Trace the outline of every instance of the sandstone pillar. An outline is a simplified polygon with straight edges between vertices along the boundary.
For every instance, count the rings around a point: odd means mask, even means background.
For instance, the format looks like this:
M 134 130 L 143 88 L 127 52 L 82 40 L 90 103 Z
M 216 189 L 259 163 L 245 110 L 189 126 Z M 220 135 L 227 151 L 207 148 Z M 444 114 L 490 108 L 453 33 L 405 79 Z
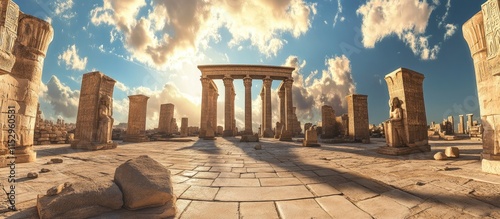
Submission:
M 279 140 L 282 141 L 291 141 L 292 139 L 293 125 L 293 108 L 292 91 L 293 79 L 289 78 L 291 79 L 288 79 L 284 80 L 283 84 L 285 89 L 285 108 L 286 106 L 285 114 L 286 120 L 284 126 L 285 126 L 284 130 L 281 135 Z
M 201 106 L 200 123 L 199 138 L 204 138 L 206 134 L 207 125 L 208 111 L 209 106 L 208 103 L 208 95 L 210 83 L 211 79 L 202 77 L 200 80 L 202 84 L 202 101 Z
M 253 135 L 252 126 L 252 102 L 251 98 L 252 78 L 251 78 L 247 76 L 243 80 L 245 88 L 245 134 Z
M 397 114 L 401 117 L 402 126 L 400 129 L 394 130 L 393 123 L 388 123 L 388 128 L 384 127 L 384 131 L 386 131 L 386 139 L 389 146 L 397 147 L 406 145 L 412 147 L 421 147 L 422 151 L 431 150 L 427 143 L 428 142 L 427 129 L 427 120 L 425 112 L 425 108 L 423 87 L 424 75 L 414 71 L 404 68 L 400 68 L 385 76 L 385 80 L 389 91 L 389 102 L 393 104 L 394 99 L 398 98 L 400 103 L 398 104 L 402 115 Z M 392 138 L 395 136 L 402 136 L 403 142 L 396 143 L 397 139 Z M 392 110 L 397 106 L 391 106 L 389 111 L 393 114 Z M 351 116 L 349 114 L 349 120 L 351 120 Z M 351 121 L 349 121 L 349 126 L 351 126 Z
M 262 137 L 264 137 L 264 128 L 266 120 L 264 119 L 266 118 L 265 113 L 266 113 L 265 106 L 265 91 L 264 86 L 261 90 L 260 97 L 261 95 L 261 124 L 259 130 L 259 135 Z
M 233 87 L 234 87 L 233 83 L 234 79 L 228 76 L 227 76 L 223 78 L 223 82 L 225 87 L 225 119 L 224 121 L 225 125 L 223 135 L 224 137 L 233 136 L 233 118 L 234 118 L 232 113 L 234 109 L 234 104 L 233 100 L 234 96 L 233 94 L 234 90 Z
M 264 133 L 263 137 L 267 138 L 271 138 L 275 136 L 273 136 L 272 127 L 272 114 L 271 95 L 271 91 L 272 79 L 268 77 L 267 77 L 263 79 L 264 95 L 264 108 L 265 112 L 264 117 Z
M 466 130 L 465 126 L 464 115 L 459 115 L 459 119 L 458 132 L 460 134 L 465 134 L 465 130 Z
M 216 134 L 217 122 L 217 107 L 218 95 L 219 97 L 218 91 L 216 87 L 214 87 L 214 92 L 211 110 L 212 110 L 212 118 L 211 123 L 214 130 L 214 135 Z
M 473 114 L 466 114 L 467 116 L 467 133 L 470 133 L 471 128 L 474 126 L 473 121 Z
M 174 104 L 170 103 L 166 103 L 168 104 L 161 104 L 160 107 L 159 123 L 158 127 L 158 131 L 161 133 L 167 134 L 168 135 L 172 134 L 171 127 L 170 128 L 171 121 L 173 117 L 174 113 Z
M 149 97 L 142 95 L 130 95 L 129 98 L 129 107 L 128 124 L 126 132 L 126 135 L 123 140 L 125 142 L 140 142 L 149 141 L 148 137 L 147 137 L 145 132 L 146 124 L 147 102 Z
M 41 80 L 43 66 L 48 48 L 53 38 L 53 30 L 50 24 L 38 18 L 20 12 L 17 4 L 9 0 L 0 0 L 0 99 L 1 113 L 0 124 L 4 127 L 0 132 L 0 136 L 3 140 L 0 143 L 0 164 L 3 168 L 8 162 L 10 148 L 16 157 L 16 163 L 32 162 L 36 160 L 36 154 L 33 150 L 34 129 L 36 120 L 39 88 Z M 7 128 L 10 124 L 15 125 L 14 130 L 18 137 L 14 145 L 7 142 L 9 133 Z M 9 120 L 9 115 L 15 115 L 15 119 Z
M 285 93 L 284 89 L 279 89 L 278 94 L 280 102 L 279 107 L 280 105 L 280 122 L 281 124 L 285 124 L 286 117 L 285 100 Z
M 78 112 L 76 122 L 75 139 L 71 144 L 71 148 L 78 148 L 90 150 L 108 149 L 115 148 L 116 144 L 111 141 L 112 132 L 112 128 L 114 120 L 112 117 L 113 102 L 112 100 L 114 85 L 116 81 L 100 72 L 92 72 L 83 75 L 80 93 Z
M 183 137 L 187 137 L 188 135 L 188 118 L 184 117 L 183 117 L 181 121 L 181 127 L 180 136 Z
M 321 109 L 322 113 L 322 129 L 321 138 L 324 139 L 332 138 L 336 137 L 335 135 L 336 131 L 335 120 L 335 112 L 332 106 L 324 105 L 323 105 Z
M 469 47 L 474 64 L 480 109 L 481 123 L 483 127 L 483 133 L 482 138 L 483 142 L 482 165 L 482 170 L 486 172 L 500 174 L 500 82 L 500 35 L 498 34 L 500 31 L 500 7 L 499 0 L 489 0 L 482 5 L 482 10 L 475 15 L 464 24 L 462 28 L 464 37 Z M 470 121 L 466 121 L 468 125 L 472 123 L 472 117 Z
M 450 132 L 447 132 L 447 134 L 452 135 L 456 134 L 455 133 L 454 126 L 455 128 L 454 117 L 452 116 L 448 116 L 448 120 L 447 121 L 449 122 L 449 126 L 450 126 L 448 130 L 446 130 Z
M 347 105 L 348 105 L 349 131 L 348 131 L 350 139 L 357 141 L 362 141 L 365 143 L 369 143 L 370 139 L 369 126 L 368 110 L 367 95 L 352 94 L 347 96 L 346 95 Z

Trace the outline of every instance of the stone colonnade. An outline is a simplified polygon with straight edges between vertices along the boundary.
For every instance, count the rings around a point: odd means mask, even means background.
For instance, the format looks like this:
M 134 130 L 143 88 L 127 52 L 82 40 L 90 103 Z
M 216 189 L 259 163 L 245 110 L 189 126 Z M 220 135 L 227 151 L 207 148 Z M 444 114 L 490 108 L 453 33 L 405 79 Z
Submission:
M 217 126 L 217 109 L 218 89 L 213 79 L 222 79 L 224 84 L 225 93 L 224 116 L 224 127 L 223 136 L 236 136 L 236 123 L 234 110 L 235 106 L 234 102 L 235 98 L 234 79 L 243 79 L 243 83 L 245 87 L 245 128 L 244 133 L 249 135 L 253 134 L 252 125 L 252 97 L 251 93 L 252 83 L 253 79 L 259 79 L 263 80 L 263 87 L 261 92 L 262 106 L 262 119 L 261 123 L 262 127 L 260 135 L 264 137 L 273 137 L 272 125 L 271 86 L 273 80 L 282 80 L 278 92 L 280 99 L 280 121 L 284 126 L 284 131 L 281 136 L 285 140 L 291 140 L 293 128 L 293 113 L 292 90 L 293 79 L 291 78 L 291 74 L 294 68 L 288 67 L 246 65 L 205 65 L 197 67 L 201 70 L 202 95 L 200 133 L 200 138 L 204 138 L 208 129 L 215 129 Z

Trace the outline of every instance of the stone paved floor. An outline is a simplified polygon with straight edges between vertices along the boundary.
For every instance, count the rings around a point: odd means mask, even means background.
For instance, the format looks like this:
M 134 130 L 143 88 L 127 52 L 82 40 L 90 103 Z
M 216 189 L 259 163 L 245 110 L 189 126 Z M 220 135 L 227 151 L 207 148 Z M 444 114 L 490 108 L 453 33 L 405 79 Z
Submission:
M 38 158 L 36 163 L 18 164 L 16 171 L 23 177 L 29 172 L 47 168 L 52 172 L 40 174 L 39 178 L 31 180 L 20 178 L 17 187 L 17 201 L 20 212 L 7 212 L 3 206 L 0 217 L 13 218 L 37 218 L 35 206 L 37 194 L 44 194 L 48 188 L 67 181 L 112 179 L 115 168 L 128 159 L 147 154 L 170 169 L 173 175 L 174 189 L 177 198 L 178 218 L 372 218 L 500 218 L 500 176 L 482 173 L 480 169 L 479 154 L 481 150 L 481 143 L 472 140 L 449 141 L 431 141 L 432 152 L 399 157 L 380 155 L 375 152 L 376 148 L 384 144 L 383 139 L 372 139 L 372 144 L 324 144 L 317 148 L 303 148 L 299 143 L 281 142 L 271 139 L 264 139 L 259 143 L 240 143 L 238 138 L 219 138 L 214 141 L 199 140 L 193 137 L 194 142 L 156 142 L 121 144 L 115 150 L 87 152 L 70 149 L 69 145 L 36 146 Z M 436 161 L 431 158 L 438 151 L 444 151 L 445 146 L 458 146 L 461 151 L 461 158 L 445 161 Z M 45 165 L 52 158 L 62 158 L 65 163 Z M 2 167 L 0 174 L 2 182 L 6 181 L 7 169 Z M 262 150 L 254 150 L 255 144 L 262 144 Z

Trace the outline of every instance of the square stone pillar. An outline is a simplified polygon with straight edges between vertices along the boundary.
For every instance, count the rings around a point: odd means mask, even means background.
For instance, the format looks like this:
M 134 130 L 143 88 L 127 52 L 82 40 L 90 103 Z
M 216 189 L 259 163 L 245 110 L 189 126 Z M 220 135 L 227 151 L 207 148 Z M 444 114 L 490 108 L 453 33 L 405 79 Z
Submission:
M 169 135 L 172 134 L 171 128 L 170 125 L 172 119 L 174 115 L 174 104 L 170 103 L 166 103 L 168 104 L 161 104 L 160 107 L 159 121 L 158 130 L 161 134 L 162 133 Z
M 265 91 L 264 86 L 261 90 L 260 94 L 261 100 L 261 124 L 259 130 L 259 134 L 262 138 L 264 135 L 264 129 L 266 120 L 264 119 L 266 118 L 265 113 L 266 113 L 265 106 Z
M 500 174 L 500 82 L 500 35 L 498 34 L 500 30 L 500 0 L 489 0 L 482 5 L 482 10 L 476 14 L 464 24 L 462 28 L 464 37 L 469 47 L 474 64 L 480 111 L 481 121 L 483 128 L 482 143 L 483 141 L 482 166 L 482 170 L 491 173 Z
M 181 127 L 180 136 L 183 137 L 187 137 L 188 135 L 188 119 L 189 118 L 183 117 L 181 121 Z
M 452 116 L 448 116 L 448 117 L 447 121 L 449 122 L 449 126 L 450 126 L 447 130 L 447 134 L 452 135 L 456 134 L 455 133 L 455 131 L 454 126 L 455 128 L 454 117 Z
M 368 105 L 367 100 L 367 95 L 356 94 L 352 94 L 347 96 L 346 97 L 348 107 L 349 129 L 348 133 L 350 138 L 355 141 L 362 141 L 365 143 L 369 143 L 370 139 L 369 128 Z
M 233 130 L 233 122 L 234 98 L 234 87 L 233 83 L 234 79 L 228 76 L 227 76 L 223 78 L 223 82 L 225 87 L 225 119 L 224 121 L 225 125 L 223 135 L 225 137 L 233 136 L 234 135 Z
M 473 114 L 466 114 L 467 118 L 467 133 L 470 133 L 471 128 L 474 126 L 473 121 Z
M 280 106 L 279 110 L 280 114 L 280 122 L 282 125 L 286 123 L 286 117 L 285 100 L 285 93 L 284 86 L 282 86 L 278 91 L 279 100 L 280 100 L 279 106 Z
M 459 119 L 458 132 L 460 134 L 465 134 L 465 130 L 466 130 L 465 126 L 464 115 L 459 115 Z
M 323 139 L 334 138 L 335 136 L 336 131 L 335 122 L 335 112 L 332 106 L 324 105 L 323 105 L 321 109 L 322 115 L 322 129 L 321 138 Z
M 208 96 L 211 79 L 201 77 L 200 80 L 202 84 L 202 99 L 201 108 L 200 121 L 199 138 L 204 138 L 206 134 L 207 129 L 207 125 L 209 114 L 208 116 L 209 111 Z
M 149 97 L 139 94 L 141 95 L 133 95 L 129 96 L 129 109 L 128 122 L 127 127 L 126 134 L 123 140 L 125 142 L 142 142 L 149 141 L 148 137 L 147 137 L 145 132 L 146 124 L 147 102 Z
M 112 128 L 114 120 L 112 116 L 113 103 L 112 99 L 114 87 L 116 81 L 100 72 L 92 72 L 83 75 L 80 93 L 79 103 L 74 140 L 71 144 L 71 148 L 77 148 L 91 150 L 107 149 L 116 148 L 116 143 L 111 142 Z

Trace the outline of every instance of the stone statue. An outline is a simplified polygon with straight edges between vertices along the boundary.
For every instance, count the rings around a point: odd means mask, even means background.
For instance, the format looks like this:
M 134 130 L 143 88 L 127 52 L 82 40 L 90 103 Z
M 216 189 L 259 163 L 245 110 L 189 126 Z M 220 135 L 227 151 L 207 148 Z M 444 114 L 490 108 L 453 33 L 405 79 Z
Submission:
M 403 123 L 403 110 L 401 106 L 402 102 L 403 101 L 400 101 L 398 97 L 394 97 L 390 102 L 389 100 L 390 110 L 390 116 L 388 120 L 386 120 L 386 126 L 390 127 L 389 124 L 392 126 L 391 132 L 390 133 L 395 136 L 386 136 L 386 138 L 391 139 L 396 139 L 400 142 L 398 143 L 392 142 L 388 145 L 391 146 L 395 147 L 402 146 L 407 146 L 407 144 L 405 134 L 405 127 Z M 385 134 L 389 135 L 389 132 Z
M 111 116 L 111 98 L 108 96 L 103 96 L 100 101 L 99 110 L 99 119 L 98 138 L 98 142 L 107 144 L 111 142 L 111 138 L 113 122 L 113 118 Z

